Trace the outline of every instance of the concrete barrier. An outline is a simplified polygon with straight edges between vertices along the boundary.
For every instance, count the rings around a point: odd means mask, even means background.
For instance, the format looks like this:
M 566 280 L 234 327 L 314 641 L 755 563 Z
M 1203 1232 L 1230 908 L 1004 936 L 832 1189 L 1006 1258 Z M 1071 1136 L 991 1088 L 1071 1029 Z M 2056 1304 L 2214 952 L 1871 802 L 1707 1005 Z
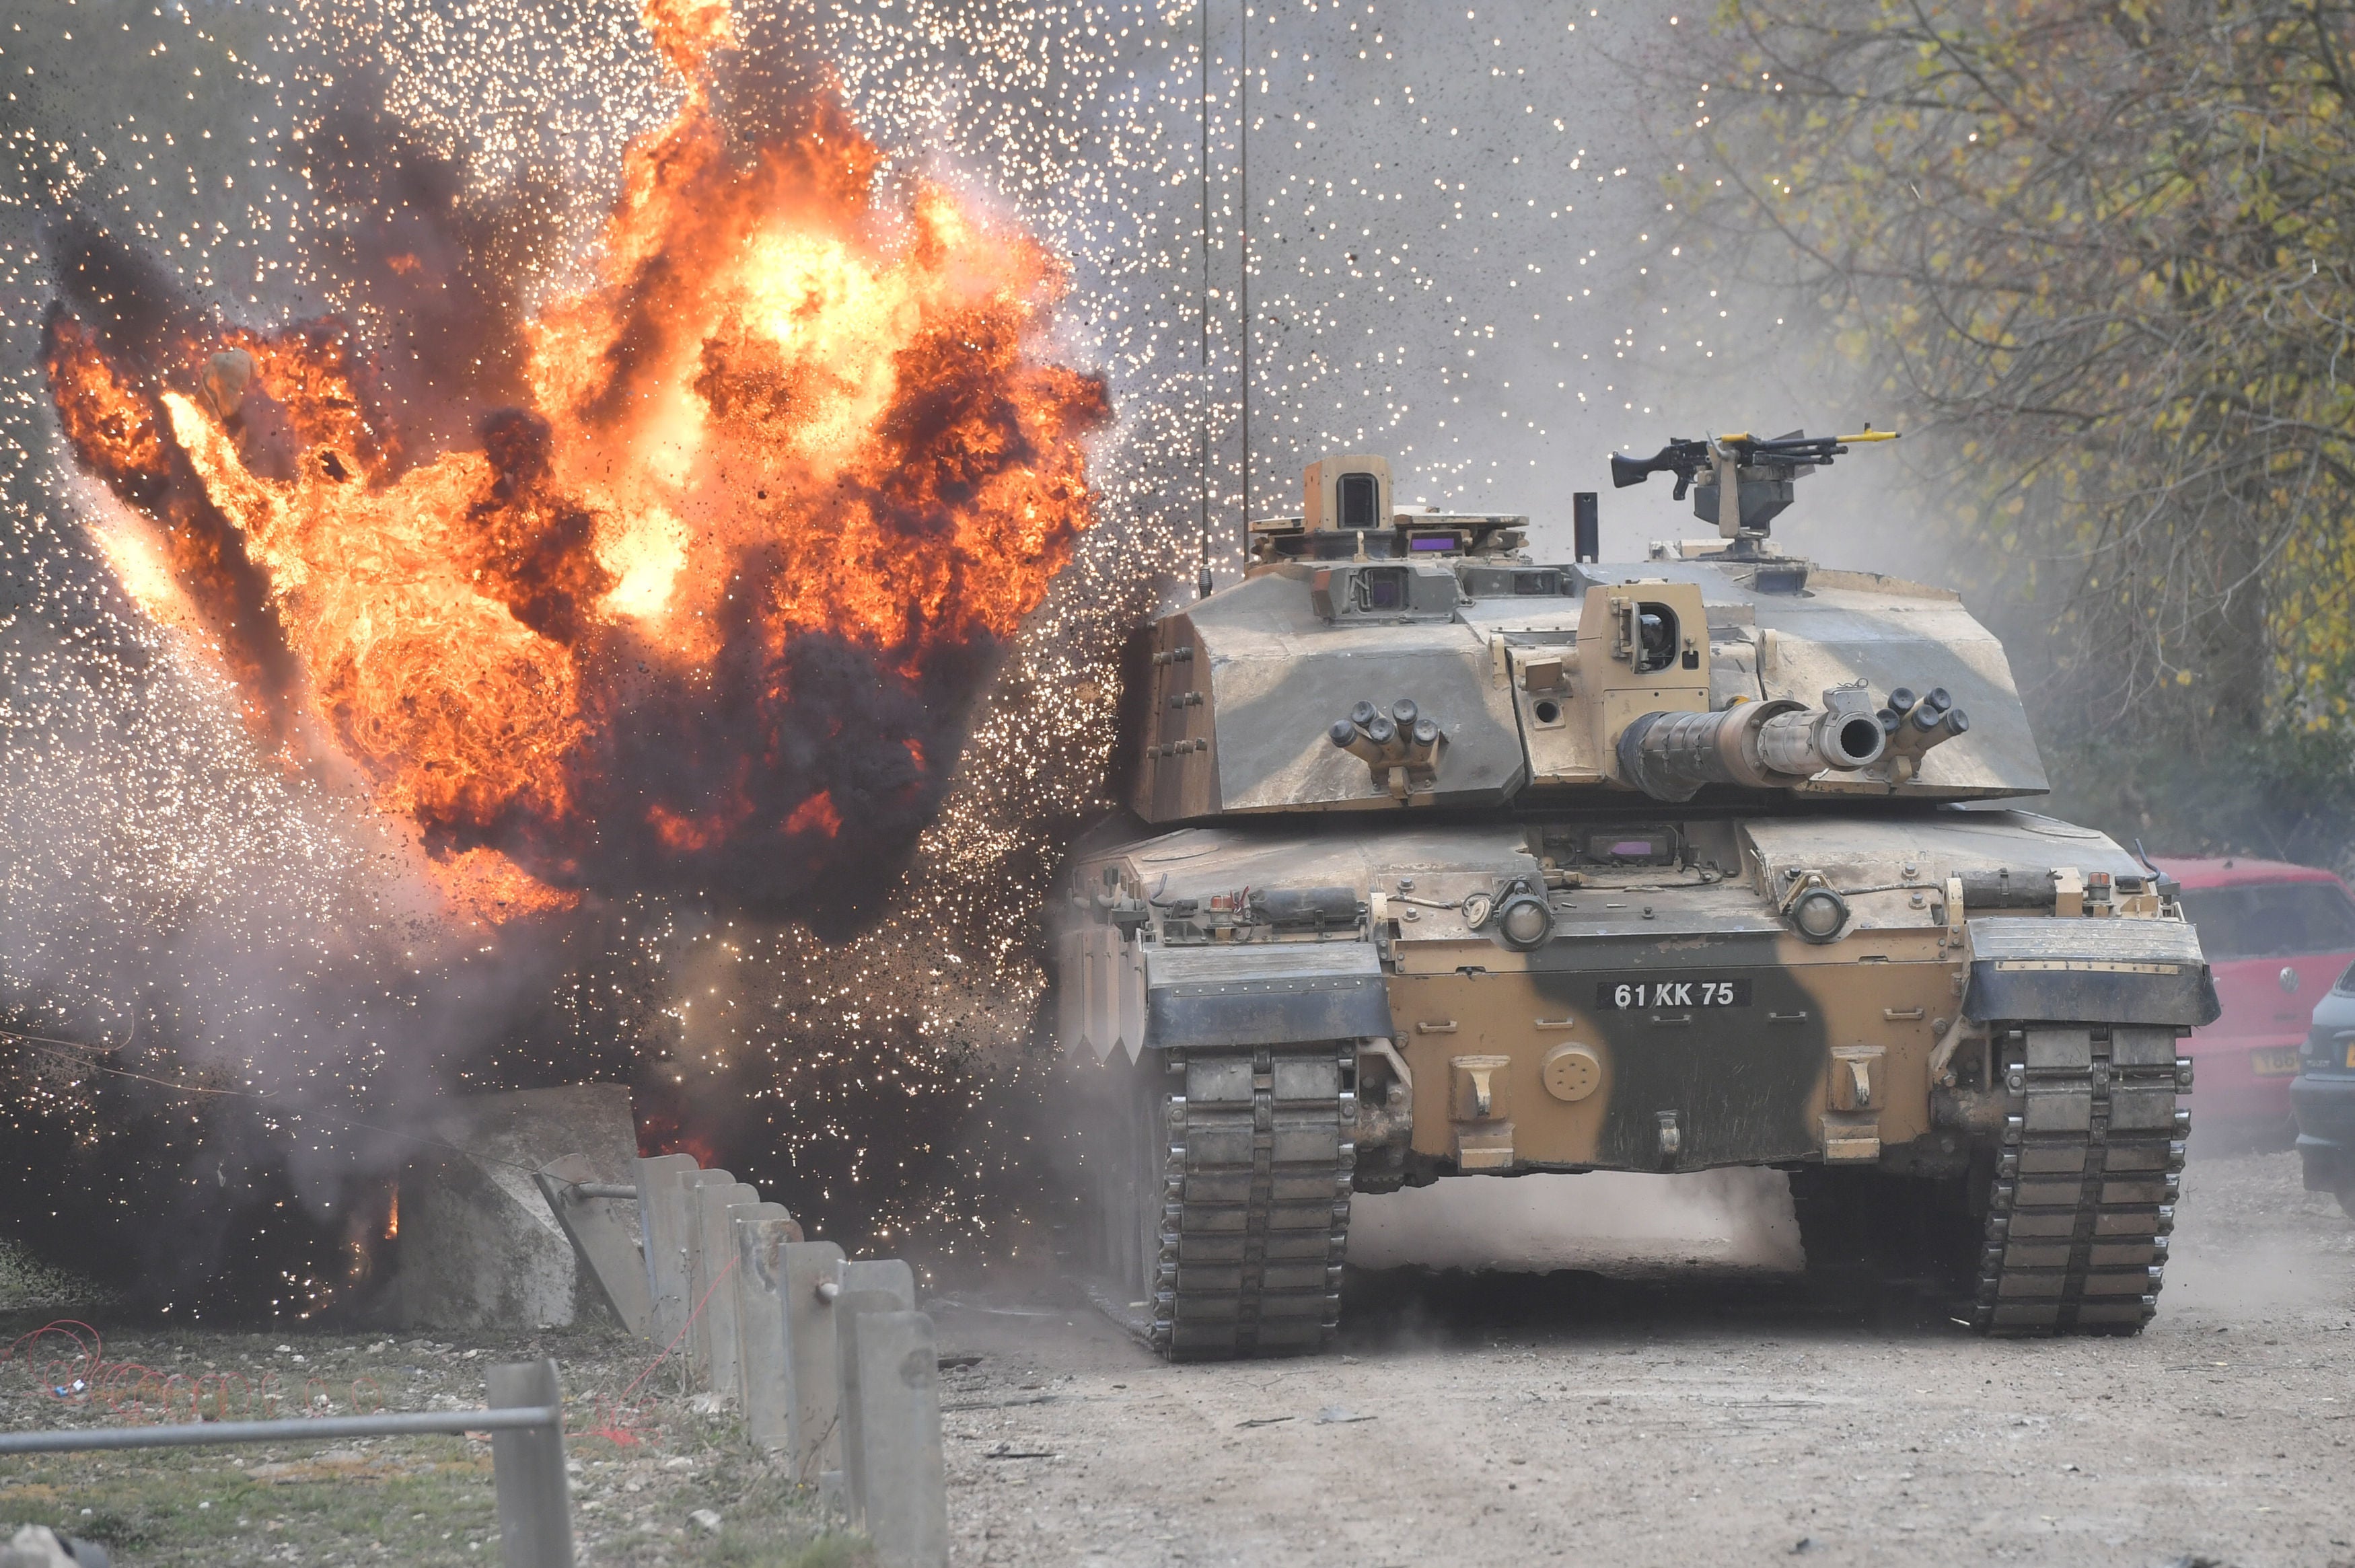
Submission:
M 832 1301 L 839 1395 L 840 1460 L 838 1483 L 845 1514 L 855 1526 L 863 1528 L 868 1516 L 868 1472 L 861 1463 L 867 1439 L 862 1428 L 867 1408 L 860 1383 L 859 1331 L 867 1319 L 912 1308 L 912 1279 L 906 1294 L 893 1287 L 898 1282 L 887 1271 L 854 1262 L 844 1266 L 842 1283 Z M 862 1270 L 867 1278 L 855 1280 L 852 1275 Z
M 946 1568 L 948 1538 L 938 1386 L 938 1355 L 932 1321 L 925 1313 L 894 1310 L 852 1310 L 844 1319 L 851 1350 L 847 1360 L 846 1491 L 858 1499 L 858 1520 L 872 1543 L 881 1568 Z M 882 1292 L 860 1292 L 869 1299 Z
M 758 1452 L 781 1453 L 790 1448 L 793 1400 L 793 1380 L 787 1341 L 784 1253 L 787 1246 L 801 1240 L 801 1229 L 783 1205 L 763 1202 L 749 1213 L 735 1209 L 739 1263 L 735 1291 L 742 1406 L 749 1442 Z
M 733 1247 L 707 1256 L 706 1193 L 714 1189 L 732 1189 L 737 1184 L 732 1175 L 725 1171 L 699 1170 L 686 1178 L 687 1211 L 685 1233 L 688 1318 L 684 1346 L 688 1383 L 709 1388 L 712 1371 L 710 1329 L 708 1305 L 715 1275 L 733 1255 Z
M 815 1488 L 868 1535 L 882 1568 L 946 1568 L 947 1535 L 935 1339 L 931 1319 L 915 1311 L 914 1272 L 902 1259 L 849 1261 L 834 1243 L 806 1242 L 790 1213 L 724 1171 L 699 1171 L 668 1157 L 640 1164 L 641 1203 L 654 1317 L 679 1343 L 692 1380 L 741 1403 L 751 1445 L 779 1458 L 794 1482 Z
M 730 1266 L 738 1262 L 739 1251 L 735 1230 L 735 1216 L 750 1213 L 761 1202 L 756 1188 L 732 1181 L 702 1186 L 698 1192 L 698 1220 L 704 1277 L 697 1293 L 701 1313 L 698 1332 L 703 1348 L 708 1385 L 719 1396 L 741 1402 L 737 1298 Z
M 635 1166 L 643 1245 L 652 1305 L 653 1338 L 666 1348 L 677 1338 L 687 1314 L 683 1239 L 687 1213 L 684 1179 L 698 1168 L 692 1155 L 674 1154 L 638 1160 Z
M 815 1488 L 826 1473 L 840 1471 L 840 1385 L 832 1302 L 838 1291 L 845 1255 L 839 1246 L 827 1241 L 788 1244 L 784 1253 L 784 1302 L 789 1364 L 794 1391 L 787 1459 L 794 1480 Z
M 394 1271 L 370 1309 L 389 1327 L 441 1330 L 528 1332 L 538 1328 L 568 1326 L 602 1307 L 604 1297 L 532 1175 L 548 1161 L 578 1152 L 599 1182 L 628 1181 L 636 1146 L 628 1090 L 621 1085 L 588 1084 L 549 1089 L 469 1096 L 453 1102 L 431 1124 L 432 1139 L 397 1177 L 400 1242 Z
M 622 1204 L 632 1201 L 602 1194 L 634 1192 L 634 1188 L 604 1184 L 585 1157 L 575 1154 L 548 1162 L 535 1175 L 535 1181 L 605 1305 L 627 1332 L 644 1339 L 653 1331 L 650 1291 L 643 1259 L 643 1219 L 640 1237 L 634 1237 Z
M 905 1310 L 914 1310 L 915 1283 L 911 1266 L 900 1259 L 847 1260 L 841 1270 L 840 1285 L 843 1291 L 879 1292 L 888 1294 Z

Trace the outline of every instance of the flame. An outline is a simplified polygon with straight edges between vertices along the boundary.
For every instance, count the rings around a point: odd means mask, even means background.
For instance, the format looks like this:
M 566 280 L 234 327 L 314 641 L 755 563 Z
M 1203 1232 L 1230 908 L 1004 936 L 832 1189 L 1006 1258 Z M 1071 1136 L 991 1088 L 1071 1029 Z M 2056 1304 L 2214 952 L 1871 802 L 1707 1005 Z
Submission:
M 788 817 L 785 825 L 788 832 L 816 832 L 831 839 L 839 833 L 841 819 L 827 791 L 822 790 L 804 800 Z
M 641 1112 L 637 1118 L 638 1157 L 649 1159 L 675 1153 L 687 1153 L 705 1168 L 716 1168 L 720 1154 L 717 1146 L 698 1131 L 680 1126 L 675 1118 L 658 1110 Z
M 1014 634 L 1095 514 L 1080 439 L 1107 417 L 1103 384 L 1040 356 L 1062 272 L 1042 246 L 937 185 L 921 185 L 902 213 L 878 211 L 871 190 L 881 158 L 827 86 L 803 94 L 785 131 L 748 137 L 715 109 L 711 73 L 737 37 L 723 0 L 651 0 L 645 16 L 659 53 L 688 88 L 675 120 L 631 146 L 591 282 L 521 323 L 527 402 L 478 415 L 479 447 L 411 461 L 381 370 L 337 320 L 261 333 L 223 324 L 163 345 L 110 346 L 69 311 L 51 320 L 47 364 L 54 398 L 79 461 L 152 523 L 150 539 L 100 535 L 123 590 L 163 620 L 196 618 L 211 630 L 265 729 L 310 736 L 356 770 L 381 809 L 416 823 L 451 901 L 491 920 L 568 905 L 579 892 L 720 880 L 782 891 L 905 849 L 937 801 L 962 738 L 954 726 L 991 651 Z M 384 258 L 404 278 L 421 265 L 407 248 Z

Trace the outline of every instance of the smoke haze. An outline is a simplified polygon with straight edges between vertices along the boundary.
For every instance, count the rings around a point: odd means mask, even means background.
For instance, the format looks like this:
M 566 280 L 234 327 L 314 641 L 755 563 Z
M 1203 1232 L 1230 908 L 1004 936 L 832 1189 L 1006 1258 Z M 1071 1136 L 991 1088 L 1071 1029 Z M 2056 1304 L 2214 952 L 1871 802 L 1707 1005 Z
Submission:
M 11 923 L 0 975 L 18 1028 L 99 1044 L 124 1039 L 250 1073 L 254 1091 L 414 1100 L 452 1086 L 627 1077 L 655 1141 L 677 1138 L 778 1193 L 847 1244 L 918 1230 L 947 1255 L 1018 1255 L 1036 1240 L 1018 1194 L 1038 1165 L 1037 924 L 1061 843 L 1102 811 L 1123 637 L 1157 606 L 1190 593 L 1206 523 L 1221 581 L 1240 568 L 1247 331 L 1252 514 L 1290 509 L 1301 463 L 1333 450 L 1388 452 L 1405 499 L 1531 514 L 1540 552 L 1565 556 L 1571 492 L 1604 488 L 1605 454 L 1744 423 L 1818 429 L 1869 417 L 1807 385 L 1762 291 L 1739 292 L 1681 238 L 1665 196 L 1682 110 L 1658 96 L 1692 21 L 1662 5 L 1449 11 L 1396 4 L 761 6 L 739 18 L 753 58 L 828 72 L 881 158 L 875 186 L 887 209 L 928 179 L 1048 243 L 1071 273 L 1052 355 L 1104 379 L 1113 422 L 1087 443 L 1099 519 L 952 720 L 935 793 L 905 855 L 846 862 L 828 892 L 858 910 L 858 928 L 825 922 L 815 896 L 755 917 L 719 874 L 620 892 L 575 915 L 495 936 L 437 914 L 413 836 L 372 812 L 346 779 L 288 768 L 253 732 L 203 645 L 132 606 L 96 539 L 123 518 L 68 457 L 38 374 L 42 328 L 59 299 L 113 300 L 69 218 L 146 260 L 188 311 L 263 331 L 333 313 L 401 368 L 404 418 L 421 456 L 481 443 L 480 407 L 516 388 L 517 317 L 591 276 L 594 228 L 618 191 L 623 150 L 677 110 L 678 96 L 631 6 L 133 5 L 100 1 L 8 48 L 36 73 L 3 113 L 14 162 L 0 171 L 0 490 L 8 516 L 5 678 L 12 726 L 0 810 L 9 825 Z M 17 1052 L 6 1092 L 20 1129 L 61 1149 L 111 1114 L 69 1060 Z M 1787 538 L 1829 555 L 1845 529 L 1899 556 L 1867 459 L 1812 480 Z M 1659 485 L 1604 498 L 1606 556 L 1699 530 Z M 69 1229 L 80 1209 L 55 1171 L 16 1195 Z M 193 1158 L 176 1145 L 155 1163 L 185 1198 Z M 147 1115 L 215 1120 L 160 1088 Z M 288 1129 L 238 1125 L 257 1150 L 292 1149 Z M 336 1148 L 324 1167 L 358 1170 L 391 1156 Z

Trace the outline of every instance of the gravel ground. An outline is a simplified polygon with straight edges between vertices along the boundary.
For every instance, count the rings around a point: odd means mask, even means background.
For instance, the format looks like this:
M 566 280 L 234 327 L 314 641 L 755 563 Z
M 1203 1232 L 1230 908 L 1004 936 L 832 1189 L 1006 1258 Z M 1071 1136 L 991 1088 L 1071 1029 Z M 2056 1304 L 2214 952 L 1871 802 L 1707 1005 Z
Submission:
M 1774 1183 L 1741 1174 L 1698 1179 L 1581 1178 L 1473 1183 L 1360 1202 L 1340 1352 L 1308 1361 L 1171 1368 L 1156 1363 L 1059 1281 L 1017 1295 L 934 1299 L 957 1564 L 1149 1564 L 1708 1563 L 1810 1558 L 1836 1563 L 2355 1564 L 2355 1507 L 2339 1484 L 2355 1400 L 2355 1230 L 2328 1199 L 2302 1193 L 2292 1155 L 2194 1158 L 2159 1319 L 2133 1340 L 1987 1342 L 1955 1329 L 1940 1302 L 1817 1299 L 1796 1272 L 1787 1202 Z M 666 1379 L 620 1442 L 595 1434 L 648 1353 L 619 1334 L 579 1332 L 502 1341 L 146 1330 L 110 1337 L 105 1359 L 168 1373 L 233 1372 L 279 1407 L 454 1408 L 481 1403 L 486 1365 L 548 1353 L 562 1367 L 584 1564 L 815 1564 L 860 1559 L 744 1447 L 737 1423 Z M 225 1563 L 474 1564 L 496 1560 L 486 1443 L 453 1438 L 0 1462 L 0 1524 L 37 1520 L 112 1541 L 125 1568 Z M 0 1429 L 123 1419 L 43 1391 L 40 1355 L 19 1353 L 0 1366 Z M 0 1331 L 14 1339 L 51 1311 L 0 1308 Z
M 1683 1239 L 1644 1243 L 1607 1218 L 1578 1268 L 1530 1273 L 1380 1269 L 1352 1273 L 1341 1353 L 1312 1361 L 1183 1368 L 1156 1365 L 1102 1319 L 1045 1301 L 942 1307 L 943 1348 L 984 1356 L 945 1395 L 956 1559 L 963 1564 L 1401 1564 L 1439 1562 L 1758 1563 L 1797 1555 L 1833 1563 L 2004 1562 L 2141 1565 L 2355 1563 L 2355 1506 L 2345 1489 L 2347 1419 L 2355 1410 L 2355 1231 L 2330 1200 L 2302 1192 L 2293 1155 L 2197 1159 L 2187 1175 L 2171 1277 L 2157 1322 L 2137 1340 L 1987 1342 L 1954 1328 L 1938 1302 L 1819 1302 L 1787 1268 L 1774 1204 L 1717 1191 Z M 1459 1258 L 1479 1235 L 1459 1206 L 1400 1215 L 1404 1195 L 1359 1202 L 1385 1261 L 1418 1249 Z M 1506 1238 L 1528 1242 L 1525 1209 L 1546 1189 L 1517 1181 Z M 1588 1177 L 1557 1179 L 1550 1200 L 1569 1211 Z

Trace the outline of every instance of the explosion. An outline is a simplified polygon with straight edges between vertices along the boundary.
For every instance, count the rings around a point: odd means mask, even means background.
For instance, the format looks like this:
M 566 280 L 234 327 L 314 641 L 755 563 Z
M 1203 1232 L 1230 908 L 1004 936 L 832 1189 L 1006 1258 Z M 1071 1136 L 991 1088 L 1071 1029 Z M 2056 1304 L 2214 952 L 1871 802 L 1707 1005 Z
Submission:
M 675 117 L 632 146 L 587 279 L 516 324 L 522 398 L 497 385 L 423 387 L 336 318 L 255 331 L 179 307 L 130 312 L 88 282 L 47 323 L 48 381 L 74 456 L 128 508 L 96 533 L 124 591 L 159 620 L 197 630 L 240 686 L 252 725 L 300 768 L 358 779 L 379 809 L 413 823 L 453 903 L 492 916 L 569 905 L 581 895 L 699 890 L 748 908 L 844 909 L 876 893 L 939 805 L 979 683 L 1096 515 L 1081 439 L 1108 418 L 1103 385 L 1043 355 L 1062 271 L 1043 246 L 930 182 L 888 208 L 875 195 L 880 157 L 826 83 L 795 93 L 754 132 L 715 107 L 732 19 L 709 0 L 653 0 L 645 20 L 686 91 Z M 456 399 L 471 408 L 479 447 L 412 453 L 415 404 Z M 390 229 L 379 270 L 410 283 L 465 264 Z

